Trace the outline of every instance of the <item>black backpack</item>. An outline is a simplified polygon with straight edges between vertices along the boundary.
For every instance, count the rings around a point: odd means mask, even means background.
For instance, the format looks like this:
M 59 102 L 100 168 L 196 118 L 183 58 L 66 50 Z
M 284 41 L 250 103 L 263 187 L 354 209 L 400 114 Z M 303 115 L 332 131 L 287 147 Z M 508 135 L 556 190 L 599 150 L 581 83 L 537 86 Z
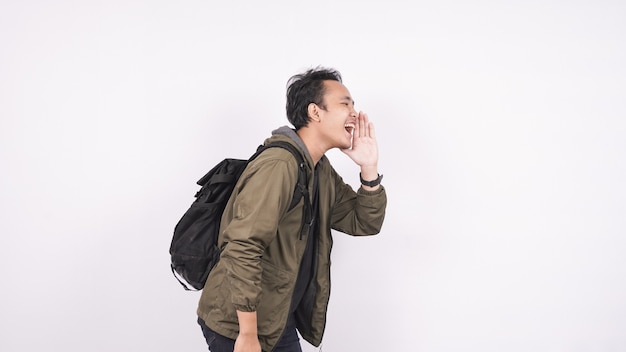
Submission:
M 219 260 L 221 252 L 217 245 L 222 214 L 236 184 L 247 165 L 267 148 L 278 147 L 288 150 L 293 154 L 299 165 L 298 179 L 290 205 L 289 210 L 296 206 L 302 197 L 306 198 L 303 213 L 303 224 L 311 224 L 311 213 L 305 168 L 305 163 L 297 149 L 288 142 L 275 142 L 267 145 L 259 146 L 256 152 L 247 160 L 227 158 L 220 162 L 196 183 L 202 187 L 195 195 L 196 199 L 175 226 L 173 237 L 169 252 L 171 256 L 171 270 L 175 277 L 186 290 L 190 291 L 189 285 L 196 290 L 201 290 L 204 286 L 210 271 Z

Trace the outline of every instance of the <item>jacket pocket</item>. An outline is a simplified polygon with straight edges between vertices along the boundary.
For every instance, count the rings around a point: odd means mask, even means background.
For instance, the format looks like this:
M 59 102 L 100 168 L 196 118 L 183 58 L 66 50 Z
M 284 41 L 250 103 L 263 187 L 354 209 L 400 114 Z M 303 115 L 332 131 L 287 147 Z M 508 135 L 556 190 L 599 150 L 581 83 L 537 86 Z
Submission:
M 262 290 L 257 308 L 259 335 L 271 335 L 280 333 L 286 322 L 291 303 L 291 291 L 293 284 L 294 276 L 287 272 L 276 267 L 267 261 L 263 261 L 263 270 L 261 282 Z

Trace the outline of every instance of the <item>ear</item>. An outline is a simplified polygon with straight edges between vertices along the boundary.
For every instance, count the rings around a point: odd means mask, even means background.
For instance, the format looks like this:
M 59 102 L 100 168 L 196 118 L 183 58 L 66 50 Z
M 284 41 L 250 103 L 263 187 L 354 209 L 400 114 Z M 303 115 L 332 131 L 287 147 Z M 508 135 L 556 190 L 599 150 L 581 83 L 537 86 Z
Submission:
M 314 103 L 310 103 L 307 109 L 309 118 L 314 121 L 319 122 L 320 122 L 321 118 L 320 117 L 320 109 L 318 105 Z

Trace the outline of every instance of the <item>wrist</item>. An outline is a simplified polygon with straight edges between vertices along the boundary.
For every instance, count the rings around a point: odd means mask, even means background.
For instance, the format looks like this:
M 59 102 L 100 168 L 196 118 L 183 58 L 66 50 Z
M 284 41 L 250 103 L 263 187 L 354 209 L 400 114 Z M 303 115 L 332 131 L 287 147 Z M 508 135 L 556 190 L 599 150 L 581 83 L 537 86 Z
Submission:
M 257 329 L 257 316 L 256 312 L 249 312 L 237 311 L 237 314 L 239 322 L 239 334 L 246 337 L 257 337 L 258 332 Z
M 364 178 L 362 174 L 360 174 L 360 181 L 363 186 L 366 186 L 370 188 L 377 188 L 380 184 L 382 180 L 383 176 L 384 175 L 377 174 L 376 178 L 367 180 L 369 179 Z
M 374 166 L 362 166 L 360 171 L 360 175 L 363 180 L 370 181 L 377 179 L 379 175 L 377 165 L 372 165 Z
M 258 334 L 256 332 L 246 331 L 240 330 L 239 334 L 237 334 L 243 338 L 258 338 Z

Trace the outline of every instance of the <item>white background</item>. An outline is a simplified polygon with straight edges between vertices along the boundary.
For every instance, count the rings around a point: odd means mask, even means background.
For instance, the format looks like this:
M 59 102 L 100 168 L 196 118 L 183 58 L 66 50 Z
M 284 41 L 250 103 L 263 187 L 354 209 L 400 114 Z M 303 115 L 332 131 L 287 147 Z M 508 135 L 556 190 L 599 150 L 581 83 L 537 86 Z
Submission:
M 286 80 L 292 75 L 319 64 L 339 69 L 359 108 L 375 122 L 381 152 L 380 167 L 389 198 L 386 221 L 379 237 L 355 238 L 336 233 L 333 257 L 333 289 L 323 351 L 509 351 L 622 351 L 626 350 L 626 4 L 618 1 L 234 1 L 5 1 L 0 1 L 0 283 L 0 351 L 198 351 L 207 350 L 194 316 L 199 293 L 185 293 L 169 272 L 169 248 L 173 227 L 193 199 L 197 179 L 224 156 L 246 158 L 274 128 L 287 124 L 284 112 Z M 347 182 L 358 186 L 358 169 L 345 155 L 333 150 L 327 154 Z M 305 351 L 316 350 L 304 342 Z

